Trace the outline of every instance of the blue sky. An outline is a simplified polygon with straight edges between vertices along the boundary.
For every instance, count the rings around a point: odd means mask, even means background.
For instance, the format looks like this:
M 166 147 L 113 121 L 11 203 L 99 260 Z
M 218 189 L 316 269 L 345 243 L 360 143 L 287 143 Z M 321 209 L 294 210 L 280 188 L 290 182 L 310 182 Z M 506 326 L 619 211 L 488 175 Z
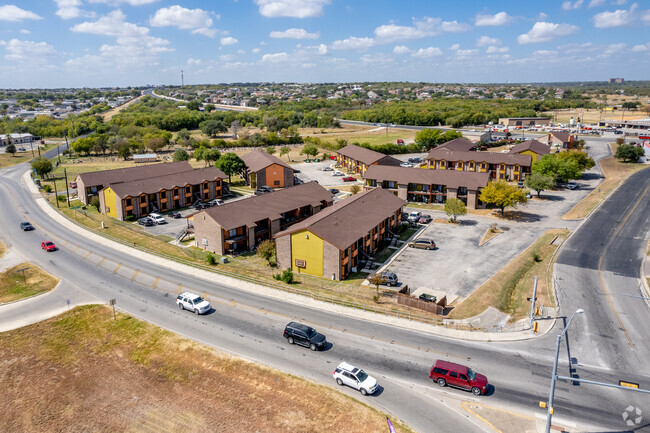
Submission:
M 188 0 L 18 0 L 0 5 L 0 88 L 94 87 L 157 84 L 179 84 L 182 69 L 187 84 L 251 81 L 299 82 L 404 81 L 449 82 L 507 82 L 596 81 L 618 76 L 631 80 L 650 79 L 650 2 L 646 0 L 497 1 L 371 0 Z

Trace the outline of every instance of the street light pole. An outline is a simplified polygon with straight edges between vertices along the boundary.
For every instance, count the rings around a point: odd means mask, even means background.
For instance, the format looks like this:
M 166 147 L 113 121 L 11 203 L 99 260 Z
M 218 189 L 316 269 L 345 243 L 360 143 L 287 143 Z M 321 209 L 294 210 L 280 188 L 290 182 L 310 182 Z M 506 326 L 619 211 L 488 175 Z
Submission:
M 570 325 L 573 318 L 576 314 L 581 314 L 585 311 L 582 309 L 578 309 L 573 313 L 568 322 L 566 326 L 561 333 L 557 336 L 556 349 L 553 369 L 551 381 L 551 385 L 548 404 L 547 411 L 547 420 L 545 432 L 550 433 L 551 425 L 551 421 L 553 413 L 553 403 L 555 388 L 557 377 L 557 373 L 559 354 L 560 346 L 562 337 L 567 331 Z

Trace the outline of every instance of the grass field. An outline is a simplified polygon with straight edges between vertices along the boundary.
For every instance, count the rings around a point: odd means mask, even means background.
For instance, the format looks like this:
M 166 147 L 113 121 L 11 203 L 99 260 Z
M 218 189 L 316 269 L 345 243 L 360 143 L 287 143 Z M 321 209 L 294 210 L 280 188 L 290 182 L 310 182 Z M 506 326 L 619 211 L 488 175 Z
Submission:
M 385 414 L 339 392 L 332 387 L 321 385 L 219 352 L 124 314 L 119 314 L 114 322 L 112 310 L 105 306 L 83 306 L 63 315 L 29 326 L 0 334 L 0 380 L 3 390 L 0 394 L 0 430 L 10 432 L 114 431 L 143 432 L 205 432 L 214 431 L 286 433 L 375 432 L 387 430 Z M 413 431 L 395 419 L 393 423 L 399 433 Z
M 601 120 L 637 120 L 649 117 L 647 113 L 640 111 L 621 110 L 607 111 L 595 109 L 582 109 L 582 116 L 580 113 L 580 109 L 561 109 L 563 110 L 558 110 L 541 113 L 541 116 L 547 117 L 551 117 L 553 122 L 568 124 L 572 116 L 576 123 L 579 116 L 582 124 L 596 124 Z
M 0 243 L 0 258 L 2 258 L 6 252 L 7 248 L 5 244 L 1 242 Z
M 2 303 L 14 301 L 41 293 L 51 290 L 57 285 L 59 280 L 55 277 L 45 272 L 41 269 L 33 264 L 29 263 L 22 263 L 0 273 L 0 304 Z M 23 281 L 23 273 L 16 270 L 28 268 L 24 273 L 25 278 Z
M 546 232 L 528 248 L 509 263 L 471 295 L 456 307 L 449 316 L 450 319 L 463 319 L 473 317 L 481 313 L 490 306 L 510 315 L 510 323 L 528 316 L 530 305 L 526 298 L 531 296 L 533 287 L 534 277 L 538 275 L 537 305 L 554 306 L 555 300 L 547 281 L 546 276 L 547 269 L 554 253 L 561 243 L 550 245 L 557 235 L 564 240 L 570 231 L 562 229 L 554 229 Z M 536 256 L 539 261 L 535 261 Z
M 140 100 L 141 97 L 138 97 L 131 100 L 121 105 L 111 109 L 101 114 L 102 119 L 103 118 L 104 122 L 107 122 L 111 120 L 113 116 L 120 112 L 122 110 L 135 103 Z
M 38 150 L 36 144 L 34 144 L 34 157 L 28 144 L 23 144 L 19 145 L 16 145 L 17 148 L 23 146 L 28 150 L 23 152 L 17 152 L 14 157 L 8 153 L 0 153 L 0 168 L 10 167 L 25 162 L 29 161 L 38 156 Z M 51 144 L 47 144 L 41 145 L 41 154 L 42 154 L 53 148 L 55 144 Z

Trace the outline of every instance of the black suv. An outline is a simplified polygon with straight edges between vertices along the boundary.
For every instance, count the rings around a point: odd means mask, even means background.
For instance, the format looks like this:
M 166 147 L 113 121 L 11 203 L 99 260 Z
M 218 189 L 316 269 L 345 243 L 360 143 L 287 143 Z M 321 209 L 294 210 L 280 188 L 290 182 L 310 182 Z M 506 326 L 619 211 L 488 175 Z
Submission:
M 290 344 L 298 344 L 309 348 L 314 351 L 317 350 L 324 350 L 327 344 L 326 337 L 310 327 L 296 322 L 291 322 L 286 325 L 283 336 L 287 339 Z
M 29 231 L 34 230 L 34 227 L 28 222 L 21 222 L 20 224 L 20 228 L 24 231 Z

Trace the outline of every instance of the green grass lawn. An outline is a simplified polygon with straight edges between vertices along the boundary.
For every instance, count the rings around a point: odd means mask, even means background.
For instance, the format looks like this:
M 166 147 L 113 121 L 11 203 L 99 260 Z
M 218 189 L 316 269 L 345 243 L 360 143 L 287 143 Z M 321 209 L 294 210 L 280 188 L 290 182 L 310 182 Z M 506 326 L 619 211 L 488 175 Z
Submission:
M 28 263 L 22 263 L 0 273 L 0 303 L 15 301 L 21 299 L 51 290 L 55 287 L 59 280 L 55 277 L 47 273 L 34 264 Z M 27 268 L 24 272 L 18 272 L 19 269 L 24 269 Z

